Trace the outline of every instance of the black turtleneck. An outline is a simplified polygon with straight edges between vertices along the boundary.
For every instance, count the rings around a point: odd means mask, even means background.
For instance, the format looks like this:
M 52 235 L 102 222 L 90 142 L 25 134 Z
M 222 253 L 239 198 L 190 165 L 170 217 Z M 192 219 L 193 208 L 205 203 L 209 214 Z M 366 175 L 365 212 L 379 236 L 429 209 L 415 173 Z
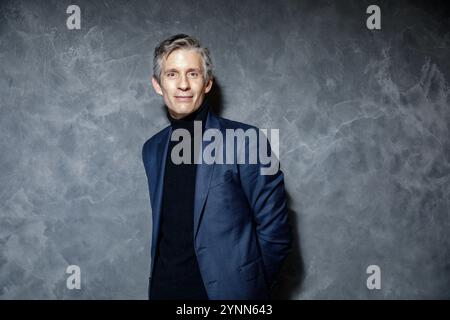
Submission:
M 178 141 L 169 141 L 165 167 L 162 207 L 159 234 L 152 279 L 150 290 L 150 299 L 156 300 L 160 299 L 207 300 L 208 298 L 201 276 L 195 253 L 193 235 L 195 182 L 196 168 L 191 154 L 191 164 L 174 164 L 171 160 L 171 151 Z M 209 107 L 205 99 L 199 108 L 192 113 L 180 119 L 175 119 L 166 111 L 173 130 L 183 128 L 189 131 L 191 135 L 191 150 L 194 151 L 194 121 L 202 121 L 202 127 L 204 128 Z

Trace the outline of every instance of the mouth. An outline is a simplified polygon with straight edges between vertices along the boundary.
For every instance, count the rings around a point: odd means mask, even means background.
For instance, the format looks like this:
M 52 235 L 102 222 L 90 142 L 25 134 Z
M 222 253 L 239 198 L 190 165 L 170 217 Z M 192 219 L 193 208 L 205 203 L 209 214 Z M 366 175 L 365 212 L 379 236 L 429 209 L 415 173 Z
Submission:
M 187 101 L 192 99 L 194 97 L 192 96 L 175 96 L 176 99 L 180 101 Z

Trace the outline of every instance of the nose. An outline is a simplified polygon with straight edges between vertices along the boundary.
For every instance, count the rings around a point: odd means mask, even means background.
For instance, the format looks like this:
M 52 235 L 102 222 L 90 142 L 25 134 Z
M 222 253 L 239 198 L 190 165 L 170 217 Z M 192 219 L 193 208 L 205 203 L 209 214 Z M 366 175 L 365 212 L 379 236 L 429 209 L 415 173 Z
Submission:
M 187 75 L 182 75 L 178 84 L 178 88 L 183 91 L 189 90 L 190 89 L 190 85 L 187 77 L 185 76 Z

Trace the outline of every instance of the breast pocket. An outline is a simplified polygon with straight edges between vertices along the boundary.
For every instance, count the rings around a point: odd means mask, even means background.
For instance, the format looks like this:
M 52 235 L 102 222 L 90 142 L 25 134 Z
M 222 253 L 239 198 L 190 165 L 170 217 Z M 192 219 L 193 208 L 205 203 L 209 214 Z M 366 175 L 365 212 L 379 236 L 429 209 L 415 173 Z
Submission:
M 227 226 L 232 227 L 236 227 L 249 222 L 251 219 L 251 211 L 237 175 L 236 176 L 231 169 L 222 172 L 211 184 L 208 194 L 205 208 L 206 216 L 216 222 L 220 223 L 224 228 Z
M 218 174 L 218 177 L 213 177 L 213 181 L 211 181 L 210 190 L 213 189 L 220 187 L 224 185 L 232 183 L 236 181 L 235 176 L 232 170 L 230 168 L 223 173 Z

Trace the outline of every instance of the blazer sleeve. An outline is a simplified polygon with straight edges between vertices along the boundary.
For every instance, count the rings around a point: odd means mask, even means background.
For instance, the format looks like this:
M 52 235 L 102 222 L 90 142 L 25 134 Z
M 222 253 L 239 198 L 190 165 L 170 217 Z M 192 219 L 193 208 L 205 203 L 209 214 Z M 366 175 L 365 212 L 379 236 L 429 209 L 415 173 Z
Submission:
M 273 175 L 261 175 L 261 168 L 270 166 L 262 164 L 258 156 L 257 164 L 249 164 L 246 162 L 238 166 L 242 187 L 253 212 L 253 219 L 256 225 L 256 229 L 266 274 L 266 278 L 270 289 L 276 284 L 276 277 L 284 260 L 292 250 L 292 239 L 291 230 L 288 220 L 288 214 L 284 181 L 284 174 L 279 168 L 279 161 L 276 157 L 278 169 Z M 257 148 L 262 143 L 266 143 L 266 150 L 272 150 L 268 138 L 264 138 L 255 145 L 251 145 L 246 140 L 244 151 L 247 155 L 251 148 Z

